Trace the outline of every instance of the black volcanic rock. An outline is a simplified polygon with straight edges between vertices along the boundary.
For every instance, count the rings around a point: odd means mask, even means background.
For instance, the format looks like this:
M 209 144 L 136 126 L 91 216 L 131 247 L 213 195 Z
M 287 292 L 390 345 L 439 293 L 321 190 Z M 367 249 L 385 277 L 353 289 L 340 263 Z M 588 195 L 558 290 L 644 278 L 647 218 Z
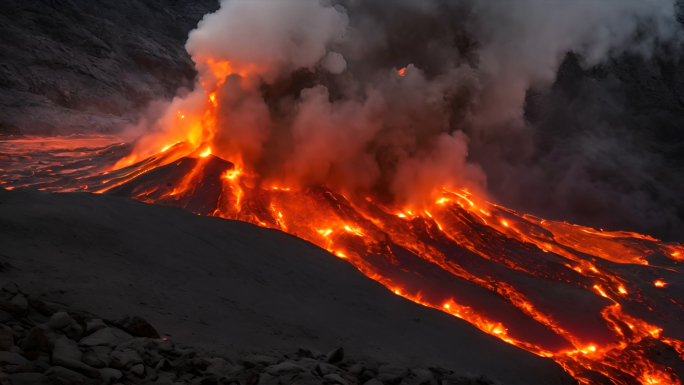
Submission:
M 188 33 L 204 15 L 218 8 L 218 0 L 127 0 L 47 0 L 33 1 L 5 0 L 0 3 L 0 134 L 17 132 L 30 133 L 108 132 L 117 129 L 124 123 L 137 120 L 138 115 L 151 100 L 173 96 L 179 87 L 191 87 L 195 74 L 194 66 L 184 48 Z
M 329 363 L 335 363 L 341 361 L 344 357 L 344 351 L 342 347 L 339 347 L 335 349 L 326 354 L 326 361 Z
M 132 317 L 125 317 L 122 319 L 117 321 L 116 325 L 123 329 L 125 331 L 134 336 L 139 337 L 155 338 L 156 339 L 160 338 L 159 334 L 153 326 L 148 323 L 145 319 L 139 316 L 134 316 Z

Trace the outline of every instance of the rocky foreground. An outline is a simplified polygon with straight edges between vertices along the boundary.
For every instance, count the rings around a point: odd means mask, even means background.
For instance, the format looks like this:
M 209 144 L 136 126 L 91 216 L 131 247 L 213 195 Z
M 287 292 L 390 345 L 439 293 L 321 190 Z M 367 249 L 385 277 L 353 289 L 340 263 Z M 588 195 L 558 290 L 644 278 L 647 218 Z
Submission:
M 162 338 L 155 328 L 140 316 L 124 317 L 115 321 L 103 319 L 88 313 L 62 309 L 60 305 L 41 301 L 24 294 L 11 282 L 4 285 L 0 293 L 0 385 L 59 384 L 270 384 L 366 384 L 370 385 L 393 384 L 494 384 L 483 376 L 476 378 L 464 376 L 442 368 L 416 369 L 384 364 L 380 362 L 358 362 L 346 356 L 341 346 L 325 354 L 305 347 L 293 348 L 293 352 L 276 355 L 246 354 L 238 360 L 211 354 L 192 346 L 177 345 L 169 338 Z

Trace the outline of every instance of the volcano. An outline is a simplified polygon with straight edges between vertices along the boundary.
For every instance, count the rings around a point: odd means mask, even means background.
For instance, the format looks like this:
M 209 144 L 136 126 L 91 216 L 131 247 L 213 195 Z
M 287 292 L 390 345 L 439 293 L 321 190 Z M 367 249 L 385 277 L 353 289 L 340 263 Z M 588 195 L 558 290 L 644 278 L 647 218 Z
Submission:
M 209 242 L 190 227 L 153 221 L 174 239 L 190 232 L 204 254 L 215 256 L 204 243 L 233 247 L 239 240 L 224 243 L 217 232 L 247 225 L 250 242 L 274 239 L 309 256 L 305 260 L 289 259 L 297 273 L 283 284 L 305 294 L 298 282 L 317 274 L 304 268 L 314 254 L 326 259 L 324 276 L 345 265 L 344 279 L 375 293 L 368 302 L 356 291 L 342 302 L 378 303 L 388 296 L 403 303 L 401 331 L 411 330 L 405 314 L 412 309 L 453 321 L 456 336 L 477 330 L 483 344 L 521 353 L 524 368 L 545 361 L 583 384 L 637 385 L 681 384 L 684 377 L 684 244 L 657 239 L 682 241 L 675 233 L 682 228 L 681 199 L 682 94 L 678 68 L 684 40 L 679 9 L 656 2 L 625 1 L 607 5 L 600 2 L 480 2 L 403 1 L 382 7 L 374 1 L 206 1 L 206 15 L 190 33 L 181 55 L 163 33 L 153 39 L 121 38 L 118 22 L 98 23 L 96 6 L 88 7 L 87 18 L 92 28 L 77 78 L 90 88 L 111 90 L 87 94 L 68 82 L 15 82 L 22 92 L 46 92 L 60 107 L 53 117 L 49 108 L 22 109 L 0 125 L 14 124 L 0 143 L 0 187 L 9 190 L 29 189 L 57 193 L 94 193 L 116 225 L 108 226 L 94 211 L 93 226 L 108 228 L 125 226 L 126 220 L 107 207 L 117 206 L 134 218 L 132 206 L 118 206 L 119 197 L 185 210 L 179 223 L 217 224 Z M 511 210 L 500 203 L 518 200 L 522 194 L 530 207 L 552 206 L 569 217 L 587 219 L 606 206 L 602 220 L 567 223 L 560 214 L 541 219 L 544 210 Z M 30 136 L 45 118 L 72 136 Z M 51 69 L 68 71 L 73 56 L 67 48 L 49 43 L 44 50 L 65 52 Z M 22 111 L 47 111 L 45 115 L 20 132 Z M 183 257 L 194 245 L 178 245 L 171 261 L 190 269 Z M 606 69 L 600 65 L 618 55 L 631 66 Z M 652 61 L 631 80 L 637 57 Z M 32 56 L 14 72 L 50 60 Z M 156 207 L 145 217 L 174 217 L 164 208 Z M 597 223 L 614 224 L 627 217 L 631 223 L 605 231 Z M 144 17 L 136 16 L 137 35 L 147 35 Z M 161 6 L 171 18 L 158 29 L 176 25 L 176 14 Z M 272 267 L 261 284 L 280 282 Z M 286 271 L 269 250 L 264 261 Z M 155 245 L 164 245 L 164 234 L 150 232 Z M 116 124 L 100 124 L 113 112 L 120 116 Z M 126 233 L 131 244 L 145 245 L 138 235 Z M 659 97 L 632 97 L 656 82 L 648 94 Z M 72 114 L 85 118 L 69 126 L 64 119 Z M 245 273 L 259 276 L 259 264 L 250 264 Z M 435 333 L 420 327 L 420 334 L 436 341 Z M 184 37 L 192 22 L 185 21 L 178 32 Z M 14 248 L 26 248 L 31 236 L 20 232 L 25 241 Z M 369 316 L 355 304 L 348 312 Z M 20 38 L 14 56 L 24 58 Z M 196 9 L 183 1 L 177 12 Z M 322 297 L 307 292 L 321 308 Z M 11 70 L 3 84 L 15 84 Z M 337 291 L 350 288 L 335 280 Z M 109 71 L 121 71 L 121 83 Z M 163 85 L 153 98 L 153 84 Z M 552 192 L 535 194 L 532 188 Z
M 130 150 L 126 144 L 113 144 L 89 150 L 83 147 L 61 152 L 59 169 L 49 162 L 55 151 L 28 151 L 24 155 L 46 164 L 34 169 L 14 170 L 3 177 L 3 188 L 10 189 L 20 186 L 53 191 L 86 191 L 129 197 L 145 202 L 182 208 L 195 214 L 242 221 L 292 234 L 331 252 L 399 296 L 465 320 L 486 333 L 540 356 L 551 358 L 582 383 L 631 384 L 679 383 L 682 374 L 684 349 L 681 321 L 684 303 L 676 294 L 680 286 L 684 246 L 629 232 L 609 232 L 521 214 L 483 200 L 465 190 L 443 190 L 430 207 L 419 211 L 383 204 L 368 197 L 356 201 L 322 185 L 299 189 L 255 184 L 255 179 L 204 147 L 196 148 L 181 141 L 138 163 L 113 171 L 93 172 L 90 163 Z

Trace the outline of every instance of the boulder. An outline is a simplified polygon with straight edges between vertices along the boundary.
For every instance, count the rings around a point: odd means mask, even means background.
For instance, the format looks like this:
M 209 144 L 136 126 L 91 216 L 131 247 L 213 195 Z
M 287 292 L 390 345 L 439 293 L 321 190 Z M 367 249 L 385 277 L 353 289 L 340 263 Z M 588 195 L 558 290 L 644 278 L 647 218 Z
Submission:
M 15 373 L 13 374 L 9 374 L 8 379 L 12 385 L 52 385 L 48 377 L 41 373 Z
M 283 362 L 278 364 L 270 366 L 265 369 L 266 373 L 276 376 L 281 374 L 288 373 L 294 373 L 307 371 L 306 369 L 300 366 L 290 362 Z
M 88 379 L 83 375 L 77 372 L 67 368 L 60 366 L 54 366 L 43 373 L 50 379 L 51 383 L 68 383 L 81 384 L 86 383 Z
M 342 372 L 342 370 L 336 366 L 334 365 L 323 363 L 319 363 L 314 369 L 319 375 L 323 376 L 327 374 L 333 373 L 337 373 L 338 374 Z
M 28 298 L 29 304 L 44 316 L 51 317 L 56 311 L 52 308 L 43 302 L 35 299 Z
M 143 318 L 139 316 L 135 316 L 131 317 L 126 317 L 116 322 L 114 324 L 127 332 L 133 336 L 140 337 L 144 337 L 158 339 L 160 338 L 160 336 L 156 329 Z
M 409 372 L 407 368 L 399 366 L 391 365 L 382 365 L 378 370 L 379 375 L 380 374 L 386 374 L 401 378 L 408 376 Z M 380 377 L 377 378 L 380 379 Z
M 240 368 L 234 366 L 222 359 L 220 362 L 216 362 L 211 365 L 207 368 L 206 373 L 212 374 L 220 378 L 231 378 L 237 375 Z
M 49 321 L 49 318 L 44 315 L 35 308 L 33 306 L 29 306 L 29 307 L 26 313 L 26 318 L 31 321 L 37 324 L 41 324 L 45 323 Z
M 159 378 L 159 373 L 158 375 L 157 371 L 152 368 L 145 366 L 144 367 L 144 381 L 149 382 L 147 383 L 155 381 Z M 193 375 L 197 375 L 199 373 L 194 372 Z
M 372 378 L 364 383 L 363 385 L 384 385 L 383 382 L 379 381 L 378 379 Z
M 114 350 L 121 350 L 130 349 L 137 350 L 141 348 L 144 350 L 152 348 L 153 350 L 157 345 L 153 343 L 150 343 L 150 341 L 155 341 L 148 338 L 137 337 L 130 340 L 122 343 L 116 346 Z
M 158 370 L 167 371 L 172 369 L 172 365 L 170 361 L 166 358 L 162 358 L 155 366 L 155 369 Z
M 144 356 L 142 356 L 144 361 L 146 365 L 152 367 L 156 367 L 159 362 L 163 359 L 163 356 L 153 350 L 149 351 L 148 350 Z
M 299 358 L 301 359 L 297 360 L 297 364 L 304 367 L 308 370 L 316 370 L 316 369 L 320 363 L 320 362 L 314 359 L 310 358 Z
M 101 374 L 98 370 L 81 361 L 83 354 L 79 348 L 77 343 L 65 336 L 61 336 L 56 342 L 52 354 L 52 364 L 64 367 L 78 372 L 90 378 L 96 378 Z
M 20 305 L 18 305 L 12 301 L 2 300 L 0 298 L 0 310 L 2 310 L 9 313 L 19 315 L 23 315 L 25 311 Z
M 379 373 L 376 378 L 383 383 L 388 384 L 398 384 L 404 378 L 391 373 Z
M 363 363 L 356 363 L 349 368 L 348 372 L 353 375 L 356 376 L 357 376 L 364 372 L 366 368 L 365 367 Z
M 268 373 L 263 373 L 259 376 L 258 385 L 278 385 L 281 383 L 279 377 Z
M 99 330 L 103 329 L 107 327 L 103 320 L 99 319 L 94 319 L 87 323 L 85 331 L 85 335 L 89 335 Z
M 175 373 L 163 372 L 159 374 L 158 378 L 155 382 L 156 385 L 172 385 L 176 382 L 177 376 Z
M 114 328 L 107 327 L 96 332 L 86 337 L 82 338 L 79 342 L 79 346 L 116 346 L 124 342 L 131 340 L 132 336 L 121 330 Z
M 61 330 L 65 328 L 70 325 L 73 320 L 66 312 L 57 312 L 51 316 L 49 321 L 46 324 L 54 329 Z
M 419 370 L 413 370 L 414 376 L 415 374 L 414 382 L 420 384 L 427 383 L 431 381 L 434 377 L 433 373 L 429 370 L 421 369 L 417 369 Z
M 29 304 L 27 299 L 26 298 L 23 294 L 18 294 L 12 298 L 11 302 L 16 305 L 22 310 L 22 314 L 25 313 L 28 308 Z
M 138 364 L 142 364 L 144 362 L 140 356 L 136 351 L 128 349 L 123 351 L 115 351 L 110 355 L 111 359 L 110 366 L 117 369 L 125 369 Z
M 300 346 L 297 351 L 297 354 L 301 357 L 309 358 L 313 358 L 314 356 L 313 350 L 307 347 L 301 346 Z
M 18 373 L 35 373 L 44 372 L 43 368 L 31 362 L 19 365 L 7 365 L 2 368 L 3 371 L 9 374 Z
M 91 347 L 84 351 L 81 361 L 90 366 L 97 368 L 103 368 L 108 366 L 111 360 L 109 355 L 112 350 L 109 346 L 95 346 Z
M 14 319 L 14 316 L 10 313 L 0 308 L 0 323 L 3 323 L 11 320 Z
M 274 358 L 269 356 L 257 354 L 258 355 L 250 355 L 239 360 L 239 363 L 243 365 L 248 368 L 254 367 L 258 365 L 262 365 L 266 366 L 275 365 L 278 361 Z
M 11 282 L 9 282 L 3 286 L 2 289 L 5 293 L 6 292 L 10 294 L 14 294 L 15 295 L 20 293 L 20 291 L 18 287 L 15 283 Z
M 0 351 L 0 365 L 19 365 L 28 363 L 29 361 L 25 358 L 19 354 L 6 351 Z
M 338 374 L 332 373 L 323 376 L 323 378 L 334 383 L 345 385 L 349 385 L 347 384 L 349 383 Z
M 344 351 L 342 347 L 339 347 L 331 351 L 326 354 L 326 361 L 329 363 L 335 363 L 343 360 L 344 358 Z
M 3 325 L 0 325 L 0 351 L 9 351 L 15 344 L 14 339 L 14 335 L 10 329 Z
M 70 338 L 75 340 L 79 340 L 83 334 L 83 327 L 75 320 L 71 317 L 65 312 L 57 312 L 51 316 L 50 320 L 45 324 L 53 329 L 62 331 Z
M 136 364 L 131 367 L 129 371 L 136 376 L 142 378 L 145 374 L 145 368 L 143 364 L 142 363 L 140 364 Z
M 79 348 L 77 343 L 65 336 L 62 336 L 56 340 L 52 355 L 52 359 L 57 365 L 61 365 L 60 361 L 80 361 L 83 354 Z
M 41 325 L 33 328 L 29 331 L 19 347 L 24 351 L 24 355 L 28 358 L 34 359 L 39 356 L 43 352 L 50 352 L 56 340 L 61 334 Z
M 308 372 L 303 372 L 296 375 L 292 380 L 292 385 L 318 385 L 322 382 L 320 378 L 307 371 Z
M 105 384 L 113 384 L 115 383 L 122 378 L 123 375 L 122 372 L 116 369 L 110 368 L 102 368 L 104 369 L 100 369 L 100 380 Z

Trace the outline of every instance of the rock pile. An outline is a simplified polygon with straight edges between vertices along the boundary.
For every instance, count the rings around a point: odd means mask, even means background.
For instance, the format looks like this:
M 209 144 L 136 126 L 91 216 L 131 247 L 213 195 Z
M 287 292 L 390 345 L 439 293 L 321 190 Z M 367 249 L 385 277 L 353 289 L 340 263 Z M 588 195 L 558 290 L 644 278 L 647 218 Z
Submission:
M 291 354 L 247 354 L 233 360 L 225 356 L 208 354 L 200 349 L 176 344 L 166 338 L 161 338 L 156 329 L 140 316 L 126 317 L 116 321 L 104 320 L 87 313 L 59 310 L 59 305 L 42 302 L 22 293 L 16 285 L 9 283 L 0 290 L 0 385 L 69 384 L 240 384 L 248 385 L 309 384 L 364 384 L 368 385 L 417 384 L 492 384 L 483 377 L 471 378 L 440 368 L 412 369 L 375 362 L 358 362 L 345 356 L 343 348 L 339 347 L 325 354 L 309 348 L 301 347 Z

